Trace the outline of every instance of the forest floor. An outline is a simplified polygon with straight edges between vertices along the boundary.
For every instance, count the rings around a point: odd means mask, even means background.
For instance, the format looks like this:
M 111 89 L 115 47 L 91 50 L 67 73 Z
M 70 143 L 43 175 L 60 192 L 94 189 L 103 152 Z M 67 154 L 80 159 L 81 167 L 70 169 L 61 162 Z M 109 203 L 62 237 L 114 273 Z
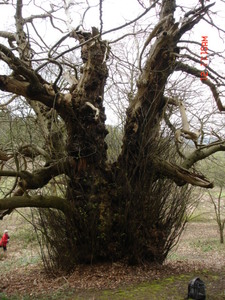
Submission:
M 17 212 L 3 220 L 0 224 L 2 231 L 7 227 L 11 236 L 6 256 L 0 249 L 0 299 L 80 299 L 104 299 L 114 299 L 161 300 L 166 299 L 170 300 L 183 299 L 187 296 L 187 289 L 189 281 L 198 276 L 206 283 L 207 300 L 220 299 L 225 299 L 225 246 L 219 242 L 218 226 L 214 220 L 213 206 L 205 196 L 201 204 L 188 224 L 178 244 L 171 253 L 163 266 L 126 266 L 121 263 L 106 264 L 87 266 L 78 266 L 71 275 L 48 276 L 44 271 L 38 251 L 38 245 L 30 227 L 25 222 L 23 217 Z M 26 215 L 27 211 L 21 210 L 22 213 Z

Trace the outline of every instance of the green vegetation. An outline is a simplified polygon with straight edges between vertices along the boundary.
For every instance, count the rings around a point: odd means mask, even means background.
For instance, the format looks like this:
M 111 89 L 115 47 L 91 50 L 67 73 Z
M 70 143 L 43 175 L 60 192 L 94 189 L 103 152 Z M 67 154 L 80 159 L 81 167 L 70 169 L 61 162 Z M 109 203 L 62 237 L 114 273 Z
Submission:
M 35 143 L 35 145 L 40 144 L 42 140 L 42 136 L 38 132 L 38 130 L 34 116 L 30 115 L 25 116 L 20 114 L 18 110 L 16 115 L 12 112 L 8 111 L 4 112 L 5 111 L 0 111 L 1 124 L 0 133 L 0 145 L 1 149 L 5 144 L 8 147 L 12 142 L 14 151 L 18 150 L 17 148 L 24 144 L 28 143 L 30 144 Z
M 217 152 L 208 158 L 203 160 L 198 163 L 200 166 L 202 173 L 207 175 L 207 176 L 210 180 L 214 181 L 216 187 L 217 186 L 225 186 L 225 172 L 224 168 L 225 162 L 225 157 L 224 152 Z M 213 194 L 214 190 L 214 188 L 212 191 Z
M 118 126 L 107 126 L 108 134 L 105 139 L 106 143 L 107 143 L 108 147 L 107 151 L 108 157 L 109 162 L 115 162 L 117 159 L 121 151 L 123 134 L 122 129 Z
M 202 240 L 198 240 L 191 243 L 191 244 L 193 247 L 193 249 L 196 248 L 200 249 L 200 251 L 205 252 L 212 252 L 216 250 L 217 251 L 224 251 L 224 245 L 221 245 L 221 244 L 218 239 L 213 238 L 213 239 Z
M 36 243 L 36 236 L 33 231 L 32 231 L 28 229 L 24 228 L 20 230 L 19 230 L 15 233 L 13 239 L 14 237 L 15 242 L 18 243 L 22 241 L 23 241 L 23 247 L 26 248 L 32 243 Z
M 0 250 L 0 276 L 2 274 L 9 273 L 18 268 L 22 267 L 35 265 L 40 264 L 41 259 L 37 249 L 38 249 L 38 245 L 36 236 L 32 226 L 29 222 L 31 221 L 31 216 L 30 209 L 19 209 L 7 218 L 1 226 L 1 228 L 5 228 L 2 226 L 7 226 L 9 233 L 10 238 L 8 246 L 7 256 L 10 256 L 5 258 L 1 247 Z

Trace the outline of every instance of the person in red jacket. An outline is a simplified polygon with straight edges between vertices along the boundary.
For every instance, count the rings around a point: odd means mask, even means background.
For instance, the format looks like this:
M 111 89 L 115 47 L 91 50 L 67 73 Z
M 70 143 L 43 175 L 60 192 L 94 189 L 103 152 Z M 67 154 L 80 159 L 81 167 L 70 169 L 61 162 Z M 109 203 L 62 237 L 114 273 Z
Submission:
M 3 247 L 3 250 L 6 251 L 7 249 L 7 244 L 9 240 L 8 230 L 5 230 L 3 235 L 0 241 L 0 247 Z

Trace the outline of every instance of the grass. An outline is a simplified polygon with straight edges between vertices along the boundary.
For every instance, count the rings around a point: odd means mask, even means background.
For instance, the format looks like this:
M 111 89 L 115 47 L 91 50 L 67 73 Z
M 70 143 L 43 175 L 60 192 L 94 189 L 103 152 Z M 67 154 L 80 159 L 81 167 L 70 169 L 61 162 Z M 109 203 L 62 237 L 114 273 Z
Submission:
M 104 300 L 109 299 L 119 299 L 117 300 L 128 299 L 134 300 L 137 299 L 150 299 L 155 300 L 162 299 L 184 299 L 187 294 L 186 292 L 187 288 L 187 283 L 189 280 L 189 275 L 181 275 L 179 276 L 172 276 L 162 280 L 155 280 L 151 282 L 142 283 L 142 284 L 131 287 L 125 289 L 121 289 L 114 291 L 105 291 L 100 294 L 98 299 Z
M 16 231 L 13 236 L 13 238 L 16 243 L 21 243 L 19 242 L 23 241 L 23 247 L 26 248 L 30 245 L 34 243 L 37 244 L 36 236 L 34 232 L 29 228 L 30 226 L 26 228 L 21 228 Z
M 29 250 L 29 252 L 26 253 L 26 252 L 23 253 L 19 256 L 13 260 L 8 260 L 3 258 L 1 254 L 0 263 L 1 270 L 0 274 L 4 274 L 12 272 L 12 270 L 22 267 L 28 266 L 35 265 L 41 262 L 40 257 L 38 254 L 34 254 L 32 255 Z
M 220 239 L 216 239 L 212 238 L 214 239 L 200 240 L 199 240 L 191 242 L 192 247 L 193 245 L 193 251 L 196 248 L 200 249 L 201 252 L 205 252 L 220 251 L 224 251 L 224 244 L 221 244 L 219 240 Z
M 198 211 L 197 210 L 189 217 L 188 222 L 193 222 L 191 223 L 196 222 L 194 223 L 201 222 L 199 223 L 203 222 L 202 223 L 207 221 L 208 222 L 214 221 L 213 220 L 213 218 L 210 218 L 209 220 L 209 216 L 207 212 L 204 212 Z
M 9 231 L 9 236 L 10 236 L 7 253 L 11 256 L 11 259 L 4 258 L 2 248 L 0 248 L 0 275 L 4 273 L 11 273 L 14 269 L 35 264 L 40 263 L 40 257 L 38 251 L 38 245 L 36 237 L 33 228 L 24 218 L 25 217 L 26 219 L 30 217 L 30 209 L 21 209 L 6 217 L 3 221 L 2 228 L 7 228 Z

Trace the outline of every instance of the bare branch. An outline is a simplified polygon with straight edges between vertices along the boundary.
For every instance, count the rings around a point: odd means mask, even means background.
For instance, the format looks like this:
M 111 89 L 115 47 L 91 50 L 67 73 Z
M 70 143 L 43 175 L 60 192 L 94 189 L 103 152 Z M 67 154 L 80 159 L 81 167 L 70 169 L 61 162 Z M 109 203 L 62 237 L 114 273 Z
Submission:
M 54 106 L 54 96 L 47 93 L 45 88 L 39 81 L 35 82 L 29 82 L 20 80 L 14 78 L 14 77 L 10 76 L 0 75 L 0 90 L 9 92 L 17 95 L 24 96 L 24 97 L 32 100 L 36 100 L 41 102 L 47 106 L 51 108 Z M 26 69 L 26 73 L 30 76 L 30 72 Z M 32 77 L 33 75 L 36 79 L 36 75 L 33 72 Z
M 9 155 L 4 151 L 0 150 L 0 160 L 3 161 L 8 161 L 11 157 L 12 159 L 13 155 Z
M 49 46 L 47 45 L 42 37 L 37 30 L 33 23 L 33 21 L 31 24 L 36 34 L 40 40 L 47 49 L 49 49 Z
M 11 211 L 16 208 L 28 207 L 45 208 L 52 208 L 60 210 L 65 213 L 68 212 L 69 208 L 68 201 L 67 203 L 66 199 L 55 196 L 33 196 L 25 195 L 23 196 L 14 196 L 6 198 L 0 199 L 0 210 L 4 210 L 6 209 Z
M 140 54 L 139 63 L 139 68 L 141 71 L 141 64 L 142 56 L 146 48 L 150 43 L 153 38 L 159 33 L 160 29 L 163 25 L 163 24 L 167 22 L 170 17 L 172 17 L 172 15 L 167 15 L 159 21 L 153 29 L 147 39 Z
M 213 188 L 213 183 L 206 179 L 203 175 L 192 172 L 183 167 L 179 166 L 167 161 L 158 159 L 155 159 L 153 162 L 154 166 L 158 172 L 158 173 L 162 175 L 170 178 L 175 181 L 177 185 L 182 186 L 186 184 L 186 183 L 190 183 L 192 185 L 207 188 Z
M 66 39 L 71 36 L 71 33 L 69 33 L 64 36 L 51 47 L 48 53 L 48 57 L 51 58 L 53 54 L 50 53 L 54 50 L 52 49 L 54 49 L 60 46 L 61 43 Z M 71 48 L 70 51 L 72 51 Z
M 30 45 L 25 32 L 23 28 L 24 24 L 24 20 L 22 16 L 23 1 L 21 0 L 17 0 L 16 9 L 15 19 L 16 23 L 16 41 L 17 43 L 20 56 L 24 63 L 29 66 L 30 64 L 29 62 L 32 56 L 32 53 Z
M 42 187 L 46 185 L 52 178 L 61 174 L 70 174 L 72 165 L 75 169 L 76 167 L 76 163 L 72 158 L 68 157 L 67 158 L 59 160 L 50 164 L 50 166 L 44 167 L 40 169 L 35 170 L 33 173 L 31 173 L 27 171 L 22 171 L 16 172 L 18 171 L 1 170 L 0 172 L 0 176 L 13 177 L 17 177 L 21 178 L 21 186 L 23 190 L 30 189 L 37 189 Z
M 99 12 L 100 26 L 100 36 L 102 34 L 103 28 L 103 7 L 102 9 L 103 4 L 103 0 L 99 0 Z
M 32 20 L 38 19 L 42 19 L 46 18 L 51 17 L 51 13 L 52 13 L 55 11 L 53 10 L 50 11 L 44 14 L 34 15 L 32 15 L 26 18 L 24 18 L 24 24 L 27 23 L 31 23 L 34 21 Z
M 184 19 L 179 30 L 178 31 L 178 36 L 180 37 L 186 32 L 192 29 L 203 17 L 208 11 L 210 7 L 212 7 L 215 3 L 215 2 L 213 3 L 208 5 L 201 8 L 198 8 L 194 10 L 192 10 L 185 14 Z M 194 15 L 190 17 L 189 16 L 189 15 Z
M 222 103 L 219 94 L 219 92 L 214 84 L 208 79 L 200 81 L 202 82 L 202 83 L 207 85 L 210 89 L 212 93 L 218 108 L 221 111 L 225 111 L 225 107 Z M 201 71 L 193 67 L 188 65 L 181 62 L 177 62 L 176 65 L 175 71 L 183 71 L 194 76 L 198 78 L 201 78 Z
M 2 104 L 0 104 L 0 108 L 4 108 L 5 107 L 14 101 L 17 97 L 17 95 L 12 96 L 7 102 L 6 102 Z
M 140 29 L 139 31 L 138 31 L 134 33 L 129 33 L 125 34 L 118 38 L 109 42 L 109 44 L 117 43 L 119 41 L 127 37 L 128 36 L 136 36 L 142 32 Z
M 16 39 L 16 38 L 15 34 L 8 32 L 4 31 L 0 31 L 0 37 L 2 37 L 8 39 L 8 43 L 11 48 L 15 48 L 14 44 L 12 43 L 17 40 Z
M 205 18 L 202 19 L 207 22 L 209 24 L 216 28 L 219 32 L 221 32 L 225 33 L 225 30 L 221 27 L 217 26 L 213 21 L 211 17 L 209 17 L 210 19 L 210 21 Z
M 44 67 L 49 64 L 54 64 L 58 66 L 59 70 L 58 74 L 52 86 L 53 86 L 53 88 L 55 93 L 58 92 L 57 86 L 57 82 L 58 82 L 61 76 L 63 71 L 62 66 L 58 61 L 51 59 L 48 60 L 48 61 L 38 67 L 35 71 L 35 73 L 36 73 L 42 69 Z
M 151 9 L 155 7 L 156 3 L 160 2 L 158 1 L 160 0 L 157 0 L 155 1 L 140 15 L 136 18 L 122 25 L 109 30 L 102 33 L 104 34 L 101 35 L 107 34 L 111 32 L 114 32 L 122 29 L 136 22 L 148 13 Z
M 5 46 L 1 44 L 0 45 L 0 58 L 9 65 L 10 68 L 18 74 L 23 76 L 27 79 L 32 82 L 39 82 L 38 78 L 34 72 L 29 68 L 27 66 L 24 62 L 14 55 L 10 49 Z
M 106 34 L 120 30 L 134 23 L 140 19 L 150 11 L 155 5 L 160 0 L 156 0 L 155 2 L 140 15 L 136 18 L 122 25 L 106 31 L 102 33 L 102 36 Z M 95 39 L 99 37 L 100 35 L 100 34 L 97 36 L 91 37 L 91 38 L 78 45 L 67 50 L 58 55 L 58 56 L 54 58 L 57 59 L 62 56 L 81 47 Z M 52 57 L 51 53 L 52 49 L 59 45 L 59 44 L 69 36 L 71 35 L 71 37 L 74 33 L 73 32 L 68 34 L 61 39 L 53 46 L 49 52 L 49 57 Z
M 37 145 L 31 144 L 27 144 L 29 145 L 24 145 L 18 149 L 18 152 L 28 157 L 36 157 L 37 155 L 41 155 L 47 160 L 45 161 L 50 161 L 51 159 L 50 155 L 43 149 Z
M 209 66 L 207 66 L 207 70 L 209 70 L 210 71 L 208 75 L 208 77 L 209 77 L 214 80 L 217 84 L 219 84 L 219 80 L 217 79 L 221 79 L 220 83 L 221 82 L 225 80 L 225 77 L 223 76 L 222 76 Z M 202 63 L 203 62 L 199 59 L 197 59 L 192 56 L 185 54 L 180 54 L 179 56 L 183 58 L 187 58 L 191 61 L 193 61 L 201 65 Z M 212 77 L 212 73 L 216 75 L 217 77 L 217 78 L 213 76 Z M 187 50 L 190 51 L 190 49 Z M 195 55 L 197 56 L 196 53 Z
M 206 146 L 200 147 L 200 148 L 195 150 L 191 155 L 187 156 L 183 163 L 182 162 L 182 167 L 189 169 L 191 167 L 197 162 L 204 159 L 217 152 L 221 151 L 225 151 L 225 141 L 219 141 L 210 144 Z
M 7 208 L 3 210 L 0 210 L 0 219 L 2 220 L 4 217 L 5 216 L 10 214 L 13 210 L 14 209 Z M 13 193 L 13 197 L 18 196 L 23 196 L 24 192 L 24 190 L 20 187 Z M 16 181 L 17 183 L 17 180 Z

